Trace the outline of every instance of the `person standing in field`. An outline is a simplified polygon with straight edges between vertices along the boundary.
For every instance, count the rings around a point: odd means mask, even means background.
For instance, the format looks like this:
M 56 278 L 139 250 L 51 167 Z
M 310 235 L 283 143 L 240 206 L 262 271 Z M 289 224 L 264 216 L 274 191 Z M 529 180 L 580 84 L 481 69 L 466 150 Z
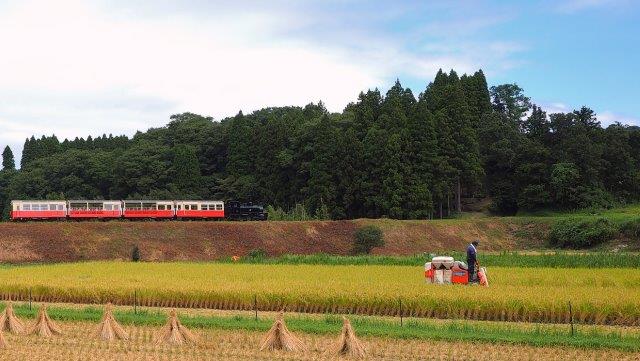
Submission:
M 468 266 L 468 284 L 477 283 L 477 279 L 476 275 L 477 269 L 477 247 L 479 244 L 479 240 L 474 240 L 467 248 L 467 257 L 466 261 Z

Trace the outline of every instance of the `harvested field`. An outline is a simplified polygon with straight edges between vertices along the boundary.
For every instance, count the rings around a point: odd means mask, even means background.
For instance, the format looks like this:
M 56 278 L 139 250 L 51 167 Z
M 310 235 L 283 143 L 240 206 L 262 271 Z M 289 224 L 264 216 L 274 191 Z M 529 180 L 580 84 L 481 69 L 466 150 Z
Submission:
M 265 333 L 249 331 L 195 330 L 200 340 L 199 344 L 194 346 L 180 346 L 158 345 L 153 342 L 153 338 L 159 327 L 141 326 L 129 326 L 125 328 L 131 336 L 130 341 L 102 341 L 95 337 L 86 337 L 95 333 L 96 324 L 83 322 L 65 322 L 61 324 L 66 334 L 48 339 L 44 339 L 33 336 L 5 335 L 10 348 L 0 350 L 0 358 L 15 360 L 85 360 L 89 359 L 112 360 L 147 360 L 151 359 L 178 360 L 337 360 L 336 356 L 327 351 L 335 347 L 337 335 L 321 335 L 299 334 L 300 339 L 309 347 L 305 353 L 290 353 L 282 351 L 258 351 Z M 623 352 L 612 350 L 588 350 L 563 347 L 536 347 L 463 342 L 423 341 L 364 337 L 362 340 L 367 350 L 367 359 L 376 360 L 442 360 L 457 359 L 480 360 L 597 360 L 604 359 L 627 360 L 640 360 L 640 354 Z
M 58 222 L 0 223 L 0 262 L 22 263 L 27 262 L 62 262 L 88 260 L 130 259 L 132 247 L 139 246 L 143 260 L 154 261 L 188 260 L 195 261 L 213 260 L 234 255 L 246 255 L 250 250 L 263 249 L 268 255 L 325 253 L 345 255 L 351 252 L 354 232 L 360 226 L 367 224 L 378 224 L 385 233 L 386 246 L 373 250 L 377 254 L 410 255 L 423 252 L 443 250 L 462 250 L 470 239 L 482 239 L 484 250 L 509 250 L 519 248 L 517 242 L 529 225 L 518 219 L 484 218 L 471 220 L 411 221 L 379 220 L 284 222 L 131 222 L 125 221 L 103 222 Z M 527 247 L 541 245 L 540 240 L 527 238 Z M 541 221 L 538 228 L 545 229 L 545 223 Z
M 422 267 L 397 266 L 260 265 L 256 264 L 87 262 L 86 263 L 28 266 L 0 269 L 0 278 L 6 280 L 0 287 L 0 294 L 5 299 L 28 299 L 30 287 L 33 300 L 50 302 L 134 304 L 134 291 L 136 304 L 148 306 L 250 310 L 254 307 L 254 296 L 259 310 L 316 313 L 351 313 L 367 315 L 397 315 L 401 312 L 406 316 L 505 321 L 564 323 L 569 321 L 568 302 L 572 301 L 574 318 L 577 323 L 640 326 L 640 269 L 566 269 L 493 267 L 489 273 L 491 288 L 424 285 Z M 401 298 L 403 309 L 398 306 Z

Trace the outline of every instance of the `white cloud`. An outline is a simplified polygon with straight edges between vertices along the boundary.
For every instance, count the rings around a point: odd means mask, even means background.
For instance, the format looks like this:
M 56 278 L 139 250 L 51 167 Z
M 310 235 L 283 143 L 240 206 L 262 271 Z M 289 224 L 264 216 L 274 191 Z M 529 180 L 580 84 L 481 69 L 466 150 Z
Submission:
M 490 76 L 521 65 L 515 57 L 526 48 L 512 41 L 460 39 L 505 20 L 493 11 L 489 17 L 469 18 L 466 31 L 455 34 L 445 31 L 448 23 L 439 18 L 434 29 L 441 29 L 440 35 L 423 31 L 428 20 L 406 23 L 418 28 L 400 32 L 383 30 L 388 24 L 419 11 L 414 5 L 376 4 L 366 9 L 347 9 L 350 5 L 369 6 L 367 2 L 344 3 L 340 0 L 329 2 L 327 9 L 337 6 L 344 10 L 317 10 L 328 3 L 305 1 L 294 4 L 283 0 L 271 2 L 252 1 L 251 6 L 220 1 L 159 2 L 117 1 L 46 0 L 0 1 L 0 145 L 10 144 L 18 156 L 25 137 L 54 133 L 60 138 L 104 134 L 132 134 L 137 130 L 165 125 L 170 114 L 189 111 L 221 119 L 242 110 L 246 113 L 266 106 L 301 105 L 321 99 L 331 111 L 339 111 L 361 91 L 372 87 L 387 88 L 396 77 L 418 79 L 426 85 L 440 68 L 469 73 L 481 68 Z M 448 28 L 461 28 L 463 24 L 455 18 Z M 436 7 L 450 6 L 447 1 Z
M 539 106 L 548 114 L 559 113 L 565 113 L 574 110 L 564 103 L 560 102 L 553 102 L 549 103 L 541 102 Z
M 640 126 L 640 121 L 639 119 L 623 115 L 610 111 L 604 111 L 597 114 L 597 118 L 601 123 L 605 127 L 609 125 L 617 122 L 623 124 L 632 125 L 636 125 Z
M 250 111 L 266 106 L 301 105 L 322 99 L 331 110 L 339 110 L 361 90 L 383 84 L 383 73 L 367 64 L 355 62 L 339 49 L 324 48 L 293 39 L 270 38 L 271 33 L 281 29 L 288 21 L 250 12 L 196 19 L 180 16 L 150 17 L 114 16 L 103 8 L 82 1 L 65 0 L 56 2 L 30 1 L 5 4 L 0 16 L 0 142 L 11 144 L 16 149 L 28 135 L 56 133 L 61 138 L 113 132 L 132 134 L 135 130 L 164 124 L 171 113 L 189 111 L 221 117 L 234 114 L 239 110 Z
M 624 115 L 609 110 L 599 111 L 601 112 L 596 111 L 596 117 L 603 127 L 606 127 L 616 122 L 627 125 L 636 125 L 640 126 L 640 119 Z M 548 114 L 559 113 L 567 113 L 577 109 L 580 107 L 573 107 L 561 102 L 555 102 L 547 103 L 543 102 L 537 103 L 533 102 L 537 104 Z
M 153 6 L 123 3 L 116 7 L 113 2 L 70 0 L 26 0 L 0 3 L 0 145 L 9 143 L 17 154 L 25 138 L 30 135 L 55 134 L 60 138 L 114 133 L 132 135 L 135 131 L 165 124 L 170 114 L 187 111 L 213 116 L 218 119 L 235 114 L 239 109 L 248 112 L 267 106 L 301 105 L 321 99 L 331 111 L 339 111 L 361 91 L 375 87 L 387 87 L 396 76 L 415 77 L 430 81 L 439 68 L 471 72 L 483 67 L 487 73 L 498 72 L 516 64 L 510 57 L 522 49 L 517 44 L 497 42 L 484 44 L 465 42 L 456 47 L 444 46 L 436 40 L 405 39 L 372 31 L 368 34 L 360 19 L 359 31 L 326 14 L 304 14 L 307 2 L 292 7 L 278 1 L 270 8 L 257 1 L 250 7 L 209 1 L 193 6 Z M 398 16 L 401 7 L 385 6 L 397 10 L 372 17 L 386 21 Z M 476 20 L 475 28 L 489 26 L 493 21 Z M 328 23 L 326 38 L 317 30 Z

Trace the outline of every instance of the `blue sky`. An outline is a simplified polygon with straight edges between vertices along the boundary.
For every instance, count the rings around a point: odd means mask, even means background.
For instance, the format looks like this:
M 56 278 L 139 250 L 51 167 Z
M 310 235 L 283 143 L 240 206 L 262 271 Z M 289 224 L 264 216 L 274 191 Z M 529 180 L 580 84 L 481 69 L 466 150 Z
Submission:
M 417 94 L 423 90 L 439 68 L 468 72 L 483 68 L 490 84 L 517 82 L 532 100 L 549 111 L 569 111 L 584 105 L 594 108 L 605 125 L 616 121 L 640 125 L 640 77 L 634 66 L 640 63 L 640 2 L 631 0 L 453 1 L 366 1 L 362 0 L 238 1 L 186 0 L 182 1 L 66 0 L 0 0 L 0 145 L 9 144 L 18 154 L 26 136 L 56 133 L 59 138 L 113 133 L 132 135 L 135 131 L 165 125 L 170 114 L 189 110 L 221 119 L 243 109 L 244 113 L 267 106 L 301 105 L 322 99 L 331 111 L 339 111 L 367 88 L 389 89 L 397 77 Z

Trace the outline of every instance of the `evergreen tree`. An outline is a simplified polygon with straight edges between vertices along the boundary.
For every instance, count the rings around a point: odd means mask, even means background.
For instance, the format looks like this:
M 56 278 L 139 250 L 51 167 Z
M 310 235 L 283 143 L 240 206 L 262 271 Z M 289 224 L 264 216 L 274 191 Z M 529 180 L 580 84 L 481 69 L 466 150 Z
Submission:
M 3 170 L 15 170 L 15 162 L 13 153 L 10 147 L 6 146 L 2 154 L 2 164 Z
M 26 139 L 23 148 L 22 156 L 21 161 L 21 168 L 25 168 L 30 161 L 33 160 L 34 156 L 34 149 L 36 141 L 35 137 L 32 135 L 31 137 Z
M 181 198 L 199 198 L 202 193 L 202 177 L 200 169 L 200 165 L 194 147 L 185 145 L 179 145 L 175 147 L 173 163 L 174 183 Z
M 490 94 L 485 76 L 481 69 L 471 76 L 463 75 L 461 78 L 461 84 L 462 84 L 470 111 L 470 113 L 474 126 L 479 126 L 480 121 L 484 115 L 490 113 L 492 110 Z
M 514 215 L 518 209 L 518 194 L 517 183 L 515 178 L 517 153 L 522 140 L 517 128 L 504 114 L 495 112 L 486 114 L 482 119 L 483 125 L 479 134 L 483 157 L 483 165 L 486 176 L 485 185 L 492 200 L 493 210 L 501 214 Z

